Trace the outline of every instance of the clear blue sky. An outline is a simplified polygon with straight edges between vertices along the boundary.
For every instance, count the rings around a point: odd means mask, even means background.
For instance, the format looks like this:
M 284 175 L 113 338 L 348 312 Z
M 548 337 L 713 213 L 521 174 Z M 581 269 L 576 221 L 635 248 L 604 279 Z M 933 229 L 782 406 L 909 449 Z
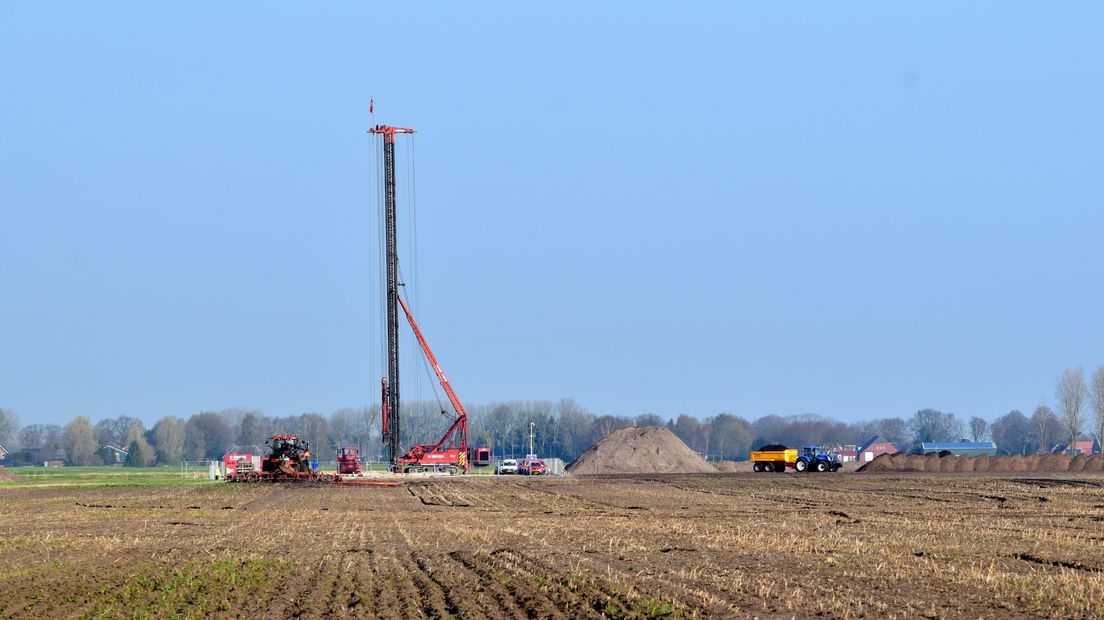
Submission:
M 848 420 L 909 414 L 924 406 L 990 418 L 1052 397 L 1054 379 L 1066 366 L 1104 364 L 1103 197 L 1104 12 L 1098 3 L 925 2 L 913 7 L 871 3 L 787 5 L 592 3 L 417 3 L 418 9 L 386 9 L 363 3 L 0 3 L 0 404 L 30 421 L 63 422 L 78 414 L 145 418 L 243 405 L 281 416 L 377 401 L 379 357 L 371 346 L 376 213 L 371 180 L 368 102 L 374 96 L 377 120 L 416 128 L 419 302 L 422 325 L 464 401 L 573 397 L 600 414 L 816 413 Z

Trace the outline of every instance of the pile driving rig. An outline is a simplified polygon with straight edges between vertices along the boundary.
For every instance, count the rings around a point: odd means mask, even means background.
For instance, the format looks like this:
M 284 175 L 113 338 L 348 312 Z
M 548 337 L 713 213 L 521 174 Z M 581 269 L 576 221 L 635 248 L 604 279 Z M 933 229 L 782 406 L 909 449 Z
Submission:
M 415 130 L 378 124 L 369 133 L 382 136 L 383 188 L 383 205 L 385 228 L 386 296 L 387 354 L 387 375 L 382 378 L 382 436 L 389 453 L 391 471 L 405 473 L 428 471 L 455 473 L 465 473 L 469 466 L 467 458 L 467 414 L 431 350 L 406 303 L 399 294 L 396 203 L 395 138 L 396 134 L 414 134 Z M 432 367 L 456 414 L 451 426 L 437 443 L 418 444 L 404 452 L 400 449 L 399 312 L 400 306 L 418 341 L 423 353 Z

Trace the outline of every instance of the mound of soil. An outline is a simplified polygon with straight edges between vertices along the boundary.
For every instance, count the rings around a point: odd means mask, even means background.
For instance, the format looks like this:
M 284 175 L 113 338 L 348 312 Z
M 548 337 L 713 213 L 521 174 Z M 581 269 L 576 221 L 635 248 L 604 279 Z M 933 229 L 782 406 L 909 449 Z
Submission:
M 716 473 L 717 469 L 702 458 L 666 428 L 650 426 L 621 429 L 601 440 L 581 455 L 566 470 L 573 474 L 637 474 L 660 473 Z
M 7 470 L 2 466 L 0 466 L 0 482 L 8 482 L 17 480 L 18 476 L 14 473 Z
M 947 456 L 935 453 L 926 455 L 882 454 L 859 468 L 858 472 L 890 472 L 901 471 L 924 472 L 978 472 L 1009 473 L 1104 472 L 1104 455 L 1096 454 L 1073 457 L 1063 454 L 997 456 L 993 457 Z
M 723 473 L 748 473 L 753 472 L 753 464 L 749 461 L 731 461 L 725 460 L 712 463 L 716 470 Z

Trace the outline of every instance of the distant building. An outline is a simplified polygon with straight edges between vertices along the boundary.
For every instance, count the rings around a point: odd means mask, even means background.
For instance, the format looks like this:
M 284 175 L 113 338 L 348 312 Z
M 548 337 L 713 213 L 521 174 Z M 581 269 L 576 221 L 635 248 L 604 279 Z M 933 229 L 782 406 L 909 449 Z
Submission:
M 869 462 L 881 454 L 893 454 L 899 451 L 897 447 L 880 436 L 875 436 L 856 450 L 856 460 L 862 463 Z
M 1058 444 L 1053 447 L 1051 453 L 1065 453 L 1074 456 L 1081 454 L 1097 454 L 1101 453 L 1101 444 L 1096 438 L 1091 440 L 1084 440 L 1073 442 L 1073 449 L 1072 454 L 1068 449 L 1068 444 Z
M 962 441 L 956 442 L 921 442 L 921 454 L 937 453 L 946 451 L 956 456 L 979 456 L 983 455 L 992 456 L 997 456 L 997 448 L 995 443 L 991 441 L 976 442 Z
M 125 463 L 128 455 L 127 451 L 110 445 L 106 445 L 101 449 L 109 451 L 113 460 L 114 464 L 121 464 Z
M 0 445 L 0 461 L 2 461 L 6 459 L 9 453 L 7 449 L 2 445 Z
M 858 447 L 855 445 L 837 445 L 832 447 L 832 452 L 838 456 L 841 462 L 850 462 L 855 461 L 857 457 Z

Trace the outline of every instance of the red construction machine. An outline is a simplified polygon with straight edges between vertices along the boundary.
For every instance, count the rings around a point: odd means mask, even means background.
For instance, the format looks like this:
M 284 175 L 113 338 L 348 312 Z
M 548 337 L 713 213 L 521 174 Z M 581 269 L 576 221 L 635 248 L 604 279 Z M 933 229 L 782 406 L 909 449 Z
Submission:
M 270 448 L 269 454 L 261 459 L 259 471 L 256 467 L 244 468 L 243 459 L 236 459 L 234 476 L 227 474 L 227 482 L 340 482 L 340 477 L 333 473 L 319 473 L 315 468 L 308 441 L 296 435 L 275 435 L 264 443 Z
M 434 471 L 454 473 L 467 472 L 467 415 L 427 343 L 406 303 L 399 294 L 399 272 L 395 161 L 395 149 L 396 135 L 416 133 L 411 129 L 378 124 L 368 132 L 381 138 L 383 182 L 381 195 L 385 237 L 386 285 L 387 376 L 382 379 L 382 428 L 383 438 L 389 452 L 391 470 L 404 473 L 424 471 Z M 437 443 L 418 444 L 403 453 L 400 444 L 399 353 L 399 310 L 400 306 L 440 384 L 446 393 L 455 413 L 451 426 Z M 449 416 L 442 405 L 442 414 Z
M 467 471 L 469 464 L 467 458 L 467 417 L 465 409 L 450 384 L 402 296 L 396 296 L 399 303 L 427 359 L 456 413 L 456 417 L 450 427 L 437 443 L 429 444 L 418 444 L 409 449 L 405 454 L 397 459 L 398 463 L 397 470 L 403 473 L 432 472 L 463 473 Z M 382 381 L 383 392 L 384 422 L 385 426 L 383 431 L 386 437 L 389 406 L 389 392 L 387 380 Z M 442 410 L 442 415 L 448 415 L 447 411 Z
M 338 449 L 337 459 L 338 474 L 345 475 L 353 475 L 362 473 L 362 466 L 359 460 L 359 453 L 357 447 L 344 447 Z

